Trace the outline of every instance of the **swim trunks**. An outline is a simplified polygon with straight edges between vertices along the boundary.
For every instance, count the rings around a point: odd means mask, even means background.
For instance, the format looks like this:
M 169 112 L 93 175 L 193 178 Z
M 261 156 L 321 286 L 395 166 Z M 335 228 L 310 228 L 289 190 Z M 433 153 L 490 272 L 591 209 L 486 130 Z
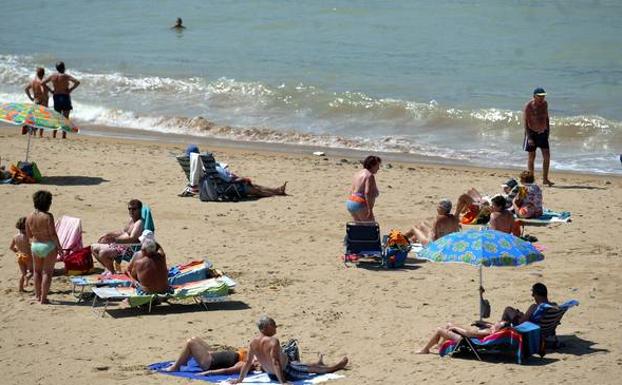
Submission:
M 17 260 L 19 265 L 24 265 L 24 266 L 32 268 L 32 257 L 29 255 L 22 253 L 17 252 Z
M 305 380 L 309 379 L 314 375 L 309 372 L 309 366 L 298 362 L 288 362 L 286 366 L 283 369 L 283 373 L 285 381 L 292 381 Z M 278 377 L 270 372 L 268 375 L 272 381 L 278 381 Z
M 49 241 L 47 242 L 32 242 L 31 245 L 31 249 L 32 255 L 42 259 L 47 257 L 49 253 L 55 249 L 55 245 L 53 241 Z
M 209 370 L 222 369 L 231 367 L 235 365 L 240 360 L 240 356 L 238 352 L 228 351 L 219 351 L 215 352 L 212 352 L 211 357 L 212 355 L 212 360 L 210 365 Z
M 358 193 L 352 193 L 348 198 L 346 202 L 346 206 L 347 210 L 351 213 L 356 213 L 367 207 L 367 204 L 365 199 L 362 194 Z
M 528 152 L 534 152 L 538 148 L 545 149 L 549 149 L 549 129 L 541 133 L 537 133 L 529 130 L 526 130 L 524 138 L 523 149 Z M 531 138 L 532 144 L 528 143 Z
M 161 294 L 163 295 L 168 294 L 172 294 L 174 293 L 174 289 L 170 286 L 163 292 L 151 292 L 145 289 L 140 283 L 136 283 L 135 286 L 136 294 L 139 295 L 152 295 Z
M 72 107 L 71 98 L 69 94 L 55 94 L 53 95 L 54 105 L 54 110 L 60 113 L 64 111 L 68 111 L 73 109 Z

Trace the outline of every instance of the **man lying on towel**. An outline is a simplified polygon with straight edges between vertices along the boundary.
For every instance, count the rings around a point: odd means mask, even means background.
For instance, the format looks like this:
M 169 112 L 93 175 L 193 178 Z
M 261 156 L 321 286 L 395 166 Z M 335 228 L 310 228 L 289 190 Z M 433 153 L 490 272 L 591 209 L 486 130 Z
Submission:
M 166 263 L 166 259 L 163 251 L 152 237 L 140 237 L 143 238 L 140 251 L 135 254 L 128 268 L 128 272 L 137 282 L 136 288 L 138 294 L 164 294 L 170 292 L 168 281 L 168 271 Z
M 310 378 L 312 374 L 316 374 L 331 373 L 344 368 L 348 362 L 347 356 L 333 366 L 327 366 L 323 363 L 321 358 L 317 363 L 310 364 L 306 364 L 296 361 L 291 361 L 288 357 L 282 350 L 278 339 L 275 337 L 277 326 L 274 320 L 266 316 L 262 316 L 257 323 L 259 334 L 253 338 L 250 344 L 247 361 L 242 368 L 238 379 L 231 381 L 234 384 L 242 382 L 252 365 L 253 359 L 257 359 L 263 370 L 267 372 L 269 376 L 273 381 L 277 381 L 281 384 L 291 381 L 304 380 Z

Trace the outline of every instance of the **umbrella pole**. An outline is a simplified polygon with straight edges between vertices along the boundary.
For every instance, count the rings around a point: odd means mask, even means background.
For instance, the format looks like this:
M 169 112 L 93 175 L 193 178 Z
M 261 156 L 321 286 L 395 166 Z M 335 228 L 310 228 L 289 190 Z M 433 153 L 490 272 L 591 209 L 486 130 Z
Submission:
M 479 309 L 480 309 L 479 313 L 480 315 L 479 320 L 482 321 L 483 319 L 482 314 L 483 316 L 483 287 L 482 270 L 482 266 L 480 263 L 479 268 L 479 300 L 480 298 L 479 305 Z
M 27 147 L 25 159 L 25 162 L 28 162 L 28 159 L 31 142 L 31 132 L 30 127 L 28 127 L 28 131 L 27 135 L 28 135 Z

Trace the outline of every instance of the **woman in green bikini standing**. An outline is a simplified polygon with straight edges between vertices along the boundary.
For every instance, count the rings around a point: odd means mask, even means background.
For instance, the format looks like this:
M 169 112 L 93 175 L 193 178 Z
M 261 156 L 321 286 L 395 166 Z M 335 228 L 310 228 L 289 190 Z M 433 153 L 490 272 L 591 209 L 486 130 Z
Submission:
M 52 194 L 44 189 L 33 193 L 33 200 L 35 211 L 28 216 L 26 222 L 26 233 L 31 242 L 31 248 L 34 264 L 34 275 L 35 297 L 42 304 L 48 304 L 47 295 L 50 288 L 54 266 L 58 252 L 62 249 L 56 232 L 54 218 L 52 214 L 48 212 L 52 202 Z

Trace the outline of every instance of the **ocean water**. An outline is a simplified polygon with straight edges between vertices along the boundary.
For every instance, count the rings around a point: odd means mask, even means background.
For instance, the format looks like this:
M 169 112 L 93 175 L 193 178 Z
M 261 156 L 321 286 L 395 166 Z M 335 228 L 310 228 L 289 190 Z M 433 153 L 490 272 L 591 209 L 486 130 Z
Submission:
M 35 66 L 41 65 L 51 72 L 57 60 L 64 60 L 69 72 L 83 82 L 73 96 L 76 122 L 252 141 L 305 144 L 429 155 L 477 165 L 523 166 L 521 110 L 536 86 L 547 88 L 551 121 L 553 169 L 622 174 L 622 106 L 622 1 L 562 0 L 558 1 L 496 0 L 291 1 L 275 0 L 237 1 L 164 1 L 130 0 L 113 2 L 80 0 L 32 1 L 3 1 L 3 21 L 0 25 L 0 101 L 25 101 L 24 86 L 33 75 Z M 169 28 L 178 15 L 188 28 L 180 33 Z

